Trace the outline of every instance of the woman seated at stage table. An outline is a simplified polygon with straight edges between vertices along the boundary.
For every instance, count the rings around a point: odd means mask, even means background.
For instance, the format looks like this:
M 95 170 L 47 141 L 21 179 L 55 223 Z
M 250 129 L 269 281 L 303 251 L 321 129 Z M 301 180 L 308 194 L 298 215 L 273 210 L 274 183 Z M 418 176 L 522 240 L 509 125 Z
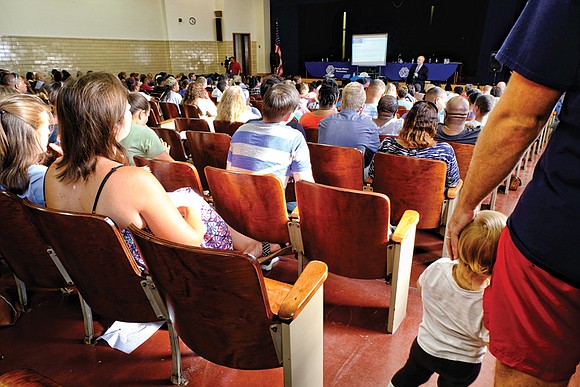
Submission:
M 23 198 L 28 198 L 31 202 L 44 206 L 45 202 L 43 188 L 45 175 L 47 167 L 41 164 L 45 160 L 50 131 L 50 123 L 51 119 L 50 108 L 38 97 L 32 95 L 14 94 L 0 97 L 0 189 L 9 191 Z
M 436 105 L 428 101 L 417 101 L 407 114 L 401 131 L 397 137 L 389 137 L 385 138 L 378 148 L 377 152 L 421 158 L 425 158 L 444 161 L 447 165 L 446 189 L 457 186 L 460 178 L 455 154 L 452 147 L 448 144 L 444 142 L 438 142 L 434 140 L 438 125 L 438 111 Z M 369 173 L 369 177 L 374 178 L 374 160 L 370 163 Z
M 262 256 L 262 244 L 244 236 L 229 227 L 207 203 L 189 187 L 177 191 L 169 196 L 155 177 L 145 169 L 128 165 L 127 155 L 118 141 L 129 131 L 132 117 L 127 99 L 127 90 L 114 75 L 107 73 L 91 73 L 66 83 L 58 95 L 57 106 L 64 156 L 56 160 L 46 173 L 45 182 L 46 205 L 57 210 L 94 213 L 110 217 L 122 231 L 130 247 L 133 239 L 126 229 L 131 223 L 140 228 L 148 230 L 157 236 L 178 243 L 220 249 L 235 249 Z M 143 263 L 134 252 L 137 263 L 143 268 Z
M 223 93 L 219 105 L 218 103 L 216 120 L 231 122 L 246 122 L 253 119 L 259 119 L 260 117 L 252 112 L 241 87 L 239 86 L 229 86 Z
M 185 105 L 187 104 L 197 106 L 203 115 L 209 117 L 215 117 L 217 114 L 217 110 L 216 106 L 209 96 L 206 90 L 204 85 L 200 82 L 195 82 L 189 83 L 183 99 L 181 103 Z
M 314 129 L 318 128 L 318 123 L 324 118 L 330 115 L 337 113 L 336 105 L 339 95 L 339 90 L 337 82 L 331 78 L 324 79 L 318 92 L 319 106 L 318 110 L 306 113 L 300 118 L 300 124 L 305 128 L 310 128 Z

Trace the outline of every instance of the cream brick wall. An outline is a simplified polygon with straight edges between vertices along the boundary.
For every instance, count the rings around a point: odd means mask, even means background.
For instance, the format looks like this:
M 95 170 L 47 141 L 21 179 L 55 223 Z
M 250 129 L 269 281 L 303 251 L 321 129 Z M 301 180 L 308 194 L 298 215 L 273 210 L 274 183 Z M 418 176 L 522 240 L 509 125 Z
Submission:
M 128 40 L 109 39 L 59 38 L 15 36 L 0 36 L 0 67 L 24 75 L 27 71 L 49 73 L 52 68 L 65 69 L 75 76 L 77 71 L 107 71 L 116 74 L 121 71 L 141 73 L 167 71 L 175 74 L 181 72 L 211 73 L 216 72 L 221 73 L 224 69 L 220 64 L 227 55 L 231 55 L 233 51 L 233 42 L 197 41 Z M 257 44 L 253 40 L 251 51 L 252 72 L 257 73 Z

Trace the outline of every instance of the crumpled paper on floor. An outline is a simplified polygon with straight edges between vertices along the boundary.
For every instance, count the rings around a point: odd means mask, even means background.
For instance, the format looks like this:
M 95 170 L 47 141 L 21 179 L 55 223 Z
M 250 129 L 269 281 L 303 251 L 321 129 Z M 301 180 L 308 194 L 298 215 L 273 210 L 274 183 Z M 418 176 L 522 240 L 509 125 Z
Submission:
M 104 339 L 110 346 L 123 352 L 129 354 L 153 335 L 164 323 L 164 321 L 145 323 L 132 323 L 115 321 L 103 335 L 97 338 L 97 340 Z

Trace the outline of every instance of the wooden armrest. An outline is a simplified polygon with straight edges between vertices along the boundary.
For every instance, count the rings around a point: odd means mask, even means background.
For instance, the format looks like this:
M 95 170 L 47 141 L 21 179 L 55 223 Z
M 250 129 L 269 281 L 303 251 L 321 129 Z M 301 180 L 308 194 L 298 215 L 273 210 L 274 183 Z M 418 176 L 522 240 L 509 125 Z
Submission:
M 278 317 L 282 320 L 288 321 L 296 318 L 309 301 L 320 288 L 325 281 L 328 275 L 328 269 L 326 264 L 320 261 L 311 261 L 304 269 L 299 277 L 279 308 Z
M 412 210 L 406 210 L 400 220 L 397 226 L 395 231 L 392 236 L 392 241 L 396 243 L 401 243 L 405 238 L 411 230 L 417 226 L 419 219 L 419 212 Z
M 463 181 L 460 179 L 457 185 L 457 186 L 449 188 L 448 188 L 446 196 L 449 199 L 455 199 L 457 195 L 461 189 L 463 184 Z
M 271 310 L 273 314 L 278 315 L 279 310 L 282 303 L 292 288 L 292 285 L 264 277 L 264 281 L 266 288 L 270 305 Z
M 284 255 L 288 255 L 293 254 L 292 247 L 292 245 L 289 245 L 267 256 L 257 258 L 257 261 L 261 264 L 270 260 L 278 256 Z

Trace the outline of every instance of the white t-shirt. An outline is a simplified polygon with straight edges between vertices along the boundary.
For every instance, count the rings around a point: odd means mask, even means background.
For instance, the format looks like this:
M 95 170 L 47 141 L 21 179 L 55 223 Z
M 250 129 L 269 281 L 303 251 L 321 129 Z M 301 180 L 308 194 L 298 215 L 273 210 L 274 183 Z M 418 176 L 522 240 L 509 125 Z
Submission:
M 393 118 L 384 124 L 380 127 L 377 127 L 380 135 L 398 135 L 402 129 L 404 121 L 404 119 L 403 118 L 399 118 L 393 117 Z
M 445 359 L 470 363 L 481 363 L 486 350 L 485 342 L 489 342 L 489 332 L 483 325 L 483 290 L 475 291 L 466 290 L 459 287 L 452 275 L 452 268 L 458 261 L 452 261 L 448 258 L 441 258 L 430 265 L 421 275 L 418 281 L 422 288 L 423 318 L 419 327 L 418 342 L 422 349 L 433 356 Z

